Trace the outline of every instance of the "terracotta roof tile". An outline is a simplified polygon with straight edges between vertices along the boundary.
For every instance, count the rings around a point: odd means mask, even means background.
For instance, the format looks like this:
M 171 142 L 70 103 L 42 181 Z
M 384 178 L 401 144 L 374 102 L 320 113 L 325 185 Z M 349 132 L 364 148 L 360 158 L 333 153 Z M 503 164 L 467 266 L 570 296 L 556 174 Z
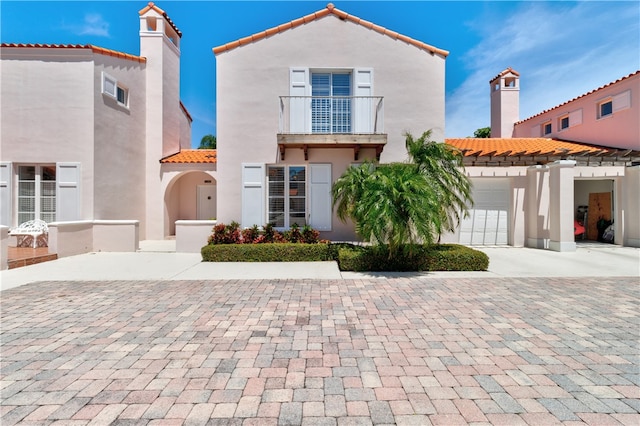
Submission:
M 333 4 L 329 3 L 325 8 L 313 13 L 280 25 L 241 39 L 213 48 L 213 51 L 215 55 L 232 50 L 236 48 L 274 35 L 327 16 L 332 15 L 337 17 L 365 27 L 379 33 L 415 46 L 426 51 L 446 57 L 450 52 L 440 49 L 390 30 L 337 9 Z
M 503 76 L 509 73 L 511 73 L 517 76 L 521 76 L 520 75 L 517 71 L 514 70 L 510 67 L 507 68 L 490 80 L 490 83 Z
M 164 10 L 161 9 L 152 2 L 149 2 L 147 6 L 146 6 L 141 10 L 139 11 L 139 15 L 141 15 L 152 9 L 161 14 L 176 32 L 180 38 L 181 36 L 182 38 L 182 33 L 177 27 L 175 24 L 169 17 Z
M 590 91 L 582 95 L 576 97 L 559 105 L 543 111 L 528 118 L 519 121 L 515 123 L 517 125 L 553 110 L 559 108 L 576 100 L 606 88 L 623 81 L 640 75 L 640 70 L 639 70 L 632 73 L 617 80 L 612 82 Z
M 505 156 L 510 157 L 540 155 L 574 155 L 591 154 L 596 155 L 608 152 L 616 152 L 618 149 L 575 142 L 564 141 L 556 139 L 542 138 L 455 138 L 451 139 L 445 139 L 445 142 L 456 147 L 463 152 L 464 157 L 479 156 L 491 156 L 500 157 Z
M 217 150 L 203 149 L 184 149 L 177 153 L 164 158 L 159 161 L 162 163 L 173 163 L 188 164 L 207 163 L 212 164 L 217 163 Z
M 2 43 L 0 47 L 3 48 L 36 48 L 59 49 L 90 49 L 95 53 L 134 61 L 142 63 L 146 62 L 146 58 L 112 50 L 88 44 L 83 45 L 79 44 L 32 44 L 10 43 Z

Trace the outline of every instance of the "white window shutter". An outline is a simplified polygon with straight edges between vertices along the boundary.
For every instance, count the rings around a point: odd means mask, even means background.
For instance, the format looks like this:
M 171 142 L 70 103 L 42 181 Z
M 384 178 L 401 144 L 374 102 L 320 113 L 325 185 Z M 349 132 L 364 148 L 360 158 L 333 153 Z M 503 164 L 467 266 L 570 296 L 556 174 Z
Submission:
M 373 114 L 374 108 L 372 96 L 373 96 L 373 68 L 356 68 L 353 73 L 354 85 L 353 83 L 355 100 L 354 111 L 354 133 L 374 133 L 374 119 Z
M 569 113 L 569 127 L 571 127 L 582 124 L 582 109 L 580 109 Z
M 8 226 L 12 226 L 12 162 L 0 162 L 0 225 Z
M 255 225 L 261 226 L 265 224 L 266 219 L 265 212 L 265 164 L 246 164 L 242 163 L 242 212 L 241 225 L 243 228 Z
M 626 91 L 621 93 L 617 95 L 612 98 L 612 109 L 614 112 L 631 107 L 631 90 Z
M 117 80 L 106 73 L 102 71 L 102 93 L 106 94 L 113 98 L 117 98 Z
M 289 133 L 310 133 L 310 112 L 311 104 L 310 99 L 302 97 L 310 96 L 309 68 L 290 68 L 290 101 L 289 105 L 290 109 L 290 124 Z
M 310 175 L 309 180 L 310 184 L 309 187 L 310 197 L 309 206 L 310 214 L 309 223 L 312 228 L 321 231 L 330 231 L 332 228 L 332 216 L 331 193 L 332 178 L 331 174 L 331 164 L 310 164 L 309 169 Z
M 81 174 L 80 163 L 56 163 L 56 185 L 57 189 L 56 198 L 57 203 L 56 212 L 56 221 L 73 221 L 81 219 L 81 206 L 80 202 L 81 188 Z

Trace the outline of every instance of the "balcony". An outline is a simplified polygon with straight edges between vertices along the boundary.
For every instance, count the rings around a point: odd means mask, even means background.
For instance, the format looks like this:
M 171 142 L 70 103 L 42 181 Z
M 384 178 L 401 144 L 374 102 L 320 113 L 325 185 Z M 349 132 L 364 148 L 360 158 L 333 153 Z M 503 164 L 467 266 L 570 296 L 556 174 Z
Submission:
M 306 161 L 308 157 L 308 148 L 343 148 L 354 149 L 354 161 L 358 161 L 360 149 L 374 148 L 378 159 L 387 141 L 387 136 L 384 132 L 384 112 L 383 97 L 347 96 L 324 97 L 310 96 L 281 96 L 280 100 L 278 144 L 280 152 L 281 160 L 284 160 L 286 149 L 295 148 L 303 149 Z

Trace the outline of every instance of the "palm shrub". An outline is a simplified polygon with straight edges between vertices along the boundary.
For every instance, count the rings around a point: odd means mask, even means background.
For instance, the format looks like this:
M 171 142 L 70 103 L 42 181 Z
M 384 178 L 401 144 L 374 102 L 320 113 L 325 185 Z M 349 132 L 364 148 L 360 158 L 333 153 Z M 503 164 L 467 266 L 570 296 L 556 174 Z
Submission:
M 431 132 L 427 130 L 416 140 L 409 133 L 405 135 L 409 161 L 404 163 L 394 163 L 377 165 L 371 162 L 349 168 L 332 186 L 333 204 L 341 221 L 352 219 L 355 223 L 356 232 L 366 241 L 387 246 L 390 258 L 398 255 L 402 246 L 408 243 L 410 247 L 418 243 L 433 244 L 443 232 L 453 230 L 468 210 L 467 206 L 471 201 L 471 184 L 464 172 L 461 153 L 453 147 L 430 140 Z
M 423 174 L 433 188 L 440 203 L 440 213 L 435 219 L 438 236 L 445 232 L 452 232 L 458 225 L 461 219 L 468 215 L 468 206 L 473 204 L 471 193 L 471 183 L 464 171 L 463 156 L 457 148 L 445 143 L 440 143 L 430 140 L 431 134 L 430 130 L 423 133 L 420 138 L 416 139 L 409 133 L 405 133 L 405 142 L 411 163 L 415 165 L 418 171 Z

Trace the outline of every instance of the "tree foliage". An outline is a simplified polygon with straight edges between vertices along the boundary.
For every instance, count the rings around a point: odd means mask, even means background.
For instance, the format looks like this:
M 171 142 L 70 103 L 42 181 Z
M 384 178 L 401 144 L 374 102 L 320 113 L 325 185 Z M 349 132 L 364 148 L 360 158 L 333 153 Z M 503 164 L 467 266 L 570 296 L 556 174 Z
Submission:
M 333 204 L 336 208 L 338 217 L 344 222 L 349 218 L 355 222 L 356 232 L 367 241 L 388 246 L 390 256 L 395 255 L 403 244 L 432 243 L 445 231 L 452 231 L 467 212 L 471 197 L 470 183 L 464 172 L 461 154 L 454 147 L 429 140 L 432 132 L 426 131 L 416 140 L 410 133 L 405 135 L 409 161 L 405 163 L 394 163 L 377 165 L 371 162 L 349 168 L 332 186 Z
M 475 131 L 474 132 L 474 137 L 477 138 L 490 138 L 491 130 L 491 128 L 489 127 L 482 127 L 484 128 L 480 128 Z
M 209 134 L 202 137 L 200 144 L 198 148 L 199 149 L 216 149 L 217 145 L 217 143 L 216 136 Z

